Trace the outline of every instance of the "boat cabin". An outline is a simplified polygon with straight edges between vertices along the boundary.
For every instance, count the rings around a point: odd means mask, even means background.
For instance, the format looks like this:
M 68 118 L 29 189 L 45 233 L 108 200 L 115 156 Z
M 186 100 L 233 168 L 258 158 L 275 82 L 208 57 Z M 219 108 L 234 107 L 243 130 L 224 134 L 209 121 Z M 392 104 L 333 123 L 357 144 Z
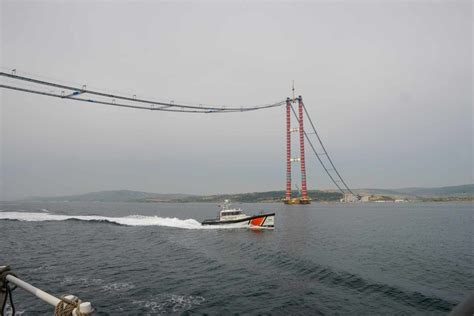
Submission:
M 246 215 L 240 210 L 230 209 L 232 210 L 221 210 L 219 216 L 220 220 L 224 221 L 231 220 L 235 220 L 247 217 L 247 215 Z
M 241 209 L 237 209 L 231 208 L 231 204 L 229 200 L 225 200 L 223 204 L 221 205 L 221 209 L 219 213 L 218 214 L 218 220 L 221 221 L 230 221 L 237 220 L 248 217 Z

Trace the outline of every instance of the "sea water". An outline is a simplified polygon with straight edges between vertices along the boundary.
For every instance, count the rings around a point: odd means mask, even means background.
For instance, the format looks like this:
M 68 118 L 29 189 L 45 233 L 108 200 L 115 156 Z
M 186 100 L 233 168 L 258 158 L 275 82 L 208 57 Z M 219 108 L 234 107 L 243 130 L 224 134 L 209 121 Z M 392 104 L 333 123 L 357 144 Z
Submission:
M 162 314 L 273 314 L 277 315 L 300 314 L 437 314 L 444 315 L 473 291 L 474 278 L 473 229 L 473 203 L 314 203 L 310 205 L 290 206 L 279 204 L 236 204 L 248 213 L 275 212 L 275 230 L 221 229 L 200 226 L 200 221 L 217 216 L 217 204 L 50 202 L 0 203 L 0 264 L 9 264 L 20 278 L 56 296 L 72 293 L 93 304 L 99 315 Z M 14 291 L 15 308 L 24 314 L 52 314 L 53 308 L 20 289 Z

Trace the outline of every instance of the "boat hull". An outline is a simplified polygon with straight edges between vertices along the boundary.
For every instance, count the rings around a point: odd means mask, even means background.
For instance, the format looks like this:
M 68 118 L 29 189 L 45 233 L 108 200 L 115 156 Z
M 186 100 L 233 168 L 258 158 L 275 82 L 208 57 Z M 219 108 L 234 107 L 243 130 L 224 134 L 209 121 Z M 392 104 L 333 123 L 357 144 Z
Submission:
M 240 228 L 263 229 L 274 229 L 274 221 L 275 213 L 271 213 L 269 214 L 261 214 L 247 217 L 242 219 L 222 221 L 217 219 L 206 220 L 201 223 L 203 225 L 207 225 L 222 226 Z

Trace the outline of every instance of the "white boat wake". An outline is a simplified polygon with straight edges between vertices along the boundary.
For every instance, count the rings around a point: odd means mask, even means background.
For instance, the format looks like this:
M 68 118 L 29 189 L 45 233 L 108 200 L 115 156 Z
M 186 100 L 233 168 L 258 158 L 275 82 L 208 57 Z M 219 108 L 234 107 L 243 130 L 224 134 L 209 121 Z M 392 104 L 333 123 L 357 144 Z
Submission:
M 215 229 L 236 228 L 234 227 L 228 227 L 221 225 L 219 227 L 207 226 L 202 226 L 201 223 L 193 219 L 185 219 L 185 220 L 176 218 L 152 216 L 132 215 L 121 217 L 110 217 L 91 215 L 62 215 L 43 212 L 36 212 L 0 211 L 0 220 L 13 220 L 34 222 L 45 221 L 56 221 L 75 220 L 100 222 L 100 221 L 113 223 L 128 226 L 161 226 L 185 229 Z

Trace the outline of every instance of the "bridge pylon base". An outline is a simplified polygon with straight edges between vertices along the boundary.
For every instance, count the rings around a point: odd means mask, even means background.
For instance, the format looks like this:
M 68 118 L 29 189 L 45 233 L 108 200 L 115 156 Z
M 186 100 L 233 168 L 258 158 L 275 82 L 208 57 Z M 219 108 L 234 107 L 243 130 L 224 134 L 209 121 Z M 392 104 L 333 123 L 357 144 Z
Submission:
M 284 204 L 290 205 L 305 204 L 309 204 L 311 203 L 311 199 L 307 198 L 304 198 L 300 197 L 302 198 L 297 198 L 285 199 L 283 200 Z

